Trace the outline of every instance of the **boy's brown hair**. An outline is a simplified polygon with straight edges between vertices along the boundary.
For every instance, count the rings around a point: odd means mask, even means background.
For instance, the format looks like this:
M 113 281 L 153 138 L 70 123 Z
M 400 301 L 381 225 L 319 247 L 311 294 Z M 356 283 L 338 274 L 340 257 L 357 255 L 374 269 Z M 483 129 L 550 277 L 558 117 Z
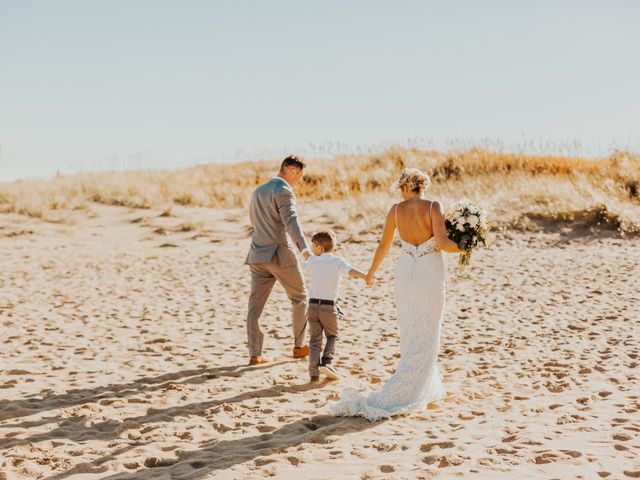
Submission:
M 333 231 L 319 231 L 312 236 L 311 241 L 316 244 L 323 248 L 323 253 L 327 253 L 333 251 L 337 243 L 336 237 Z

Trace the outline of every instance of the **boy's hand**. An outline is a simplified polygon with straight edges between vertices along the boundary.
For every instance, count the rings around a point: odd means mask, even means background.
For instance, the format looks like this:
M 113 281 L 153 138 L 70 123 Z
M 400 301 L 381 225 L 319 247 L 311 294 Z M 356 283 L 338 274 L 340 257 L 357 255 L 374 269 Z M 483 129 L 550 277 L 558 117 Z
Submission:
M 354 269 L 353 269 L 349 271 L 349 276 L 352 278 L 358 278 L 365 279 L 366 277 L 366 275 L 362 272 L 358 270 Z
M 370 271 L 365 277 L 364 279 L 367 285 L 370 286 L 374 285 L 375 281 L 374 273 L 373 275 Z

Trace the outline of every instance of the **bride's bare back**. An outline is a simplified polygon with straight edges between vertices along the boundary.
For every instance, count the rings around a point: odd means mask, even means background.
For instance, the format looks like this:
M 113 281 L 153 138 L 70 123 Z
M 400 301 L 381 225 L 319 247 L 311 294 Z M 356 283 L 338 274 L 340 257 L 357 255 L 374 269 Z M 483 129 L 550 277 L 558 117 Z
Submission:
M 367 276 L 367 283 L 372 284 L 376 272 L 392 245 L 396 229 L 398 230 L 400 239 L 415 246 L 419 246 L 433 237 L 436 244 L 441 251 L 455 253 L 461 252 L 456 243 L 448 238 L 442 208 L 439 202 L 423 199 L 418 195 L 392 206 L 388 212 L 379 244 Z
M 434 231 L 430 211 L 434 202 L 418 198 L 398 203 L 394 208 L 394 216 L 395 226 L 401 239 L 410 244 L 417 246 L 429 240 L 433 235 Z
M 399 203 L 391 208 L 387 218 L 387 224 L 392 223 L 386 226 L 392 232 L 397 229 L 401 240 L 416 246 L 420 245 L 433 237 L 437 245 L 443 251 L 452 252 L 460 252 L 456 244 L 448 238 L 443 214 L 440 203 L 435 201 L 415 197 Z

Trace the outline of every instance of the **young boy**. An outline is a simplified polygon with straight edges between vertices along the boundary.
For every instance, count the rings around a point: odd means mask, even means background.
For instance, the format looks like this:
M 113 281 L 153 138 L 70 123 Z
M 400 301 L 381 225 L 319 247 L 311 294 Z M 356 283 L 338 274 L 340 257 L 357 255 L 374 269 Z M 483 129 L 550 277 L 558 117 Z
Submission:
M 310 332 L 309 374 L 312 382 L 319 380 L 319 374 L 322 373 L 331 379 L 340 379 L 339 373 L 331 363 L 334 356 L 336 342 L 338 331 L 338 319 L 341 313 L 337 305 L 341 278 L 347 273 L 350 277 L 365 279 L 365 274 L 355 269 L 341 258 L 332 254 L 337 242 L 334 232 L 329 231 L 321 231 L 312 236 L 312 251 L 314 255 L 310 256 L 303 265 L 303 269 L 308 272 L 309 280 L 309 302 L 307 316 Z M 323 330 L 326 337 L 326 345 L 320 359 L 323 337 Z

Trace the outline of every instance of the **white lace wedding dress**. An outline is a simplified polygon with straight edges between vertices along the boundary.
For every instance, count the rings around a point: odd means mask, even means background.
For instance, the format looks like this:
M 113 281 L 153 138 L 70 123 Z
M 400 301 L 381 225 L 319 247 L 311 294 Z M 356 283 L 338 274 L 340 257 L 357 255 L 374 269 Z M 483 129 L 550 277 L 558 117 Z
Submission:
M 394 289 L 400 332 L 400 350 L 401 356 L 394 373 L 379 391 L 363 395 L 353 388 L 348 388 L 344 390 L 339 401 L 330 405 L 330 411 L 339 416 L 362 416 L 373 421 L 411 410 L 425 409 L 428 403 L 442 399 L 446 393 L 437 364 L 441 325 L 443 314 L 445 294 L 443 259 L 433 237 L 420 245 L 415 246 L 402 240 L 402 252 L 398 260 Z

